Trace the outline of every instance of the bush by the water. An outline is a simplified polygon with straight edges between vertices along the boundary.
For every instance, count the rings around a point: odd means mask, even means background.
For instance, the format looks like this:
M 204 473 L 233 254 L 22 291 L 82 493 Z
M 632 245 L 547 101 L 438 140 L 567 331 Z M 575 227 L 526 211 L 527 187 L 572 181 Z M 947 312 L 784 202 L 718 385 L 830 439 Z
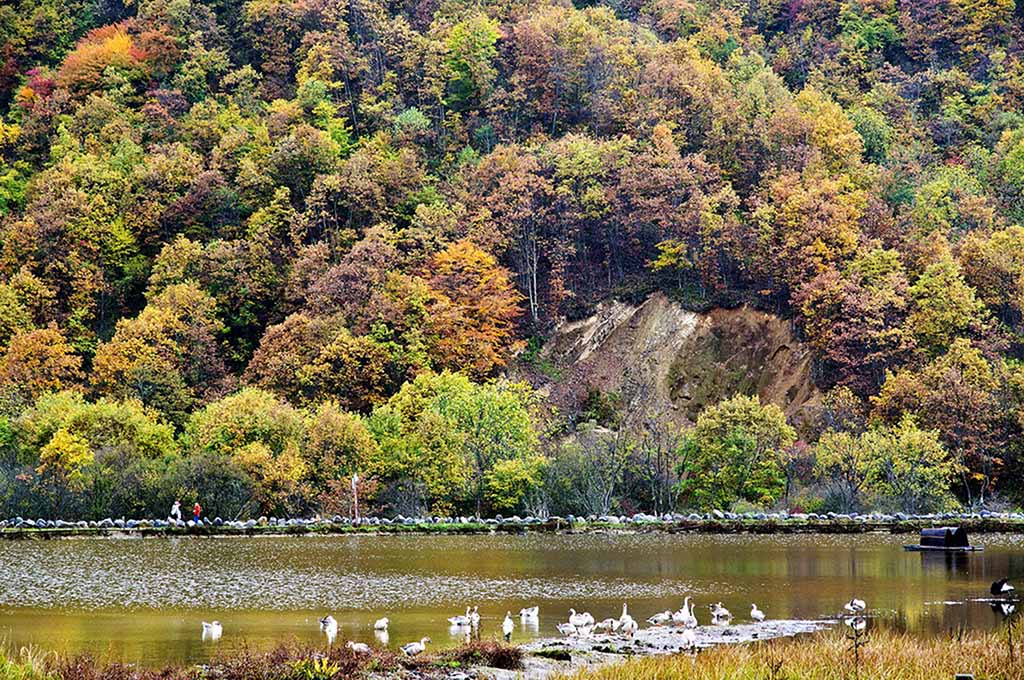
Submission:
M 6 653 L 0 647 L 0 680 L 337 680 L 368 677 L 396 677 L 404 670 L 412 670 L 427 678 L 446 669 L 485 666 L 510 670 L 521 669 L 523 652 L 517 647 L 490 640 L 480 640 L 437 653 L 408 658 L 388 649 L 373 647 L 369 654 L 357 653 L 343 644 L 336 645 L 326 652 L 296 645 L 283 645 L 266 652 L 241 651 L 223 655 L 203 666 L 172 666 L 148 669 L 137 665 L 103 661 L 91 656 L 67 656 L 30 649 Z

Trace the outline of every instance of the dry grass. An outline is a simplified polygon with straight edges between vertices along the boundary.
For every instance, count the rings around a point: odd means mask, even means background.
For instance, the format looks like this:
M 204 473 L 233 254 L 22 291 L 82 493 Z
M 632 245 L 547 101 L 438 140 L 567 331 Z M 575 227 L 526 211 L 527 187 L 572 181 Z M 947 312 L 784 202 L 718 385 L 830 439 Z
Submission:
M 1005 633 L 964 633 L 958 636 L 923 637 L 882 631 L 872 632 L 860 652 L 860 666 L 855 668 L 851 644 L 838 630 L 814 636 L 760 643 L 719 647 L 704 651 L 695 656 L 683 655 L 639 658 L 590 671 L 581 671 L 562 680 L 740 680 L 930 680 L 953 680 L 955 673 L 971 673 L 978 680 L 1024 680 L 1024 646 L 1017 641 L 1014 660 L 1011 659 Z

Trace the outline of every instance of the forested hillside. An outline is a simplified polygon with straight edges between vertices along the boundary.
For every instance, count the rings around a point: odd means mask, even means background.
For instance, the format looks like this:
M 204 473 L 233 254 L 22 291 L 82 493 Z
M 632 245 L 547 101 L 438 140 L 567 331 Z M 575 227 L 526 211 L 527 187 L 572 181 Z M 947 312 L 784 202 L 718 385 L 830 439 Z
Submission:
M 176 496 L 225 515 L 346 511 L 349 475 L 360 472 L 367 502 L 383 512 L 597 512 L 780 504 L 808 509 L 932 509 L 1019 501 L 1024 488 L 1024 226 L 1024 8 L 1009 0 L 631 0 L 573 3 L 566 0 L 8 0 L 0 15 L 0 514 L 160 514 Z M 813 380 L 825 395 L 815 417 L 791 423 L 777 406 L 724 393 L 689 426 L 632 405 L 635 396 L 591 388 L 576 410 L 557 409 L 530 385 L 503 377 L 554 372 L 540 351 L 556 324 L 585 317 L 609 297 L 638 303 L 657 290 L 699 311 L 744 304 L 787 318 L 813 353 Z

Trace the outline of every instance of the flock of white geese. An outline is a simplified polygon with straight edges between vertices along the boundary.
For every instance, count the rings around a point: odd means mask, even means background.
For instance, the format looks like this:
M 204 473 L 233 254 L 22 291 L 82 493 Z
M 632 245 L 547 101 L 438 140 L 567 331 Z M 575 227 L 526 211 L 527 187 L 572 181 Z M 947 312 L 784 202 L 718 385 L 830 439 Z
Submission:
M 557 624 L 557 631 L 567 637 L 589 636 L 596 632 L 633 637 L 639 629 L 639 623 L 629 614 L 627 603 L 623 603 L 621 615 L 617 618 L 607 618 L 598 622 L 589 612 L 579 612 L 570 608 L 568 620 Z M 657 613 L 645 620 L 652 628 L 669 626 L 681 628 L 679 641 L 681 648 L 693 650 L 697 645 L 695 630 L 699 624 L 691 596 L 686 596 L 681 608 L 675 611 L 669 610 Z M 867 620 L 863 615 L 866 610 L 865 600 L 854 598 L 843 605 L 845 624 L 858 634 L 866 630 Z M 479 630 L 481 618 L 477 606 L 467 606 L 465 612 L 448 618 L 451 632 L 463 631 L 468 635 Z M 709 605 L 712 625 L 729 626 L 734 616 L 720 602 Z M 329 644 L 333 645 L 338 633 L 338 622 L 329 614 L 319 620 L 320 630 L 326 634 Z M 401 651 L 408 656 L 415 656 L 424 652 L 431 638 L 426 637 L 400 646 Z M 523 624 L 535 627 L 539 624 L 539 606 L 533 606 L 519 610 L 519 619 Z M 204 640 L 215 640 L 221 637 L 223 629 L 219 621 L 202 622 Z M 375 636 L 383 644 L 387 645 L 390 619 L 385 617 L 374 621 Z M 1015 594 L 1013 586 L 1003 579 L 992 584 L 990 594 L 1004 598 Z M 507 611 L 501 627 L 503 637 L 506 642 L 510 641 L 516 626 L 511 611 Z M 748 618 L 755 624 L 766 621 L 766 614 L 753 602 Z M 356 653 L 368 653 L 372 651 L 370 645 L 349 640 L 346 645 Z
M 557 624 L 556 628 L 563 636 L 582 637 L 601 632 L 632 637 L 639 629 L 639 624 L 628 612 L 627 604 L 623 603 L 622 612 L 619 618 L 608 618 L 598 622 L 589 612 L 579 612 L 570 608 L 568 621 Z M 669 610 L 651 616 L 646 622 L 652 626 L 682 626 L 682 646 L 692 648 L 696 646 L 695 628 L 699 625 L 691 598 L 687 596 L 680 610 L 673 612 Z M 481 618 L 477 606 L 466 607 L 465 613 L 447 618 L 451 632 L 463 632 L 468 635 L 479 630 Z M 327 615 L 319 619 L 320 630 L 327 636 L 329 644 L 333 644 L 338 634 L 339 624 L 333 616 Z M 733 615 L 719 602 L 709 606 L 713 623 L 720 625 L 729 625 Z M 415 656 L 424 652 L 431 638 L 426 637 L 400 646 L 401 651 L 408 656 Z M 539 622 L 539 605 L 519 610 L 519 620 L 525 625 L 536 626 Z M 374 621 L 375 636 L 383 645 L 389 642 L 388 630 L 391 619 L 385 617 Z M 204 640 L 218 640 L 223 632 L 222 624 L 217 621 L 202 623 Z M 510 641 L 516 626 L 511 611 L 507 611 L 501 626 L 502 636 L 506 642 Z M 349 641 L 345 644 L 356 653 L 368 653 L 372 651 L 370 646 L 365 643 Z M 750 619 L 755 622 L 765 621 L 765 614 L 755 604 L 751 604 Z

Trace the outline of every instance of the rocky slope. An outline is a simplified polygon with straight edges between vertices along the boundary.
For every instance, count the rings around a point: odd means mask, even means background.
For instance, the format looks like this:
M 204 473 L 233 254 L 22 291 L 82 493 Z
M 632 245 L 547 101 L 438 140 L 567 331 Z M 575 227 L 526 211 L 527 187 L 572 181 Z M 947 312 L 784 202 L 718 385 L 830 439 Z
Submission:
M 765 401 L 780 405 L 794 421 L 801 421 L 821 399 L 811 377 L 811 351 L 797 339 L 788 320 L 746 307 L 695 314 L 658 292 L 637 307 L 617 300 L 604 303 L 587 319 L 560 324 L 533 364 L 544 369 L 532 372 L 531 379 L 565 413 L 577 412 L 591 390 L 620 395 L 625 410 L 652 409 L 664 418 L 680 424 L 692 422 L 704 407 L 737 393 L 757 394 Z

